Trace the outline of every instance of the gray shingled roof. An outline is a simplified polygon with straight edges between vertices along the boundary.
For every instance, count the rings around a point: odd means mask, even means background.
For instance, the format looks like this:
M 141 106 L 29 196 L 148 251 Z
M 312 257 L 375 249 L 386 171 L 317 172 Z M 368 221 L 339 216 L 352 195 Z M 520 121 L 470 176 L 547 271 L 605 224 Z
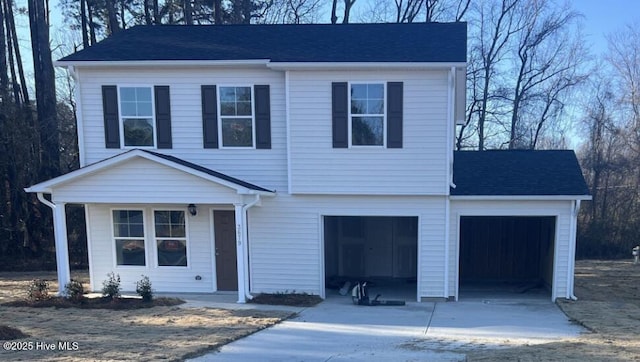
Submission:
M 590 195 L 574 151 L 568 150 L 498 150 L 496 151 L 457 151 L 454 155 L 454 181 L 456 188 L 451 188 L 451 195 L 464 196 L 478 195 L 495 196 L 513 196 L 517 195 L 550 196 L 568 195 L 575 196 Z
M 60 61 L 131 61 L 154 60 L 252 60 L 267 59 L 273 62 L 466 62 L 466 22 L 450 23 L 372 24 L 347 24 L 263 25 L 137 26 L 120 32 L 88 48 L 64 57 Z
M 250 183 L 227 175 L 210 169 L 181 159 L 174 156 L 164 154 L 142 149 L 142 151 L 164 159 L 177 164 L 196 170 L 215 177 L 238 185 L 252 190 L 267 192 L 275 192 L 256 185 Z

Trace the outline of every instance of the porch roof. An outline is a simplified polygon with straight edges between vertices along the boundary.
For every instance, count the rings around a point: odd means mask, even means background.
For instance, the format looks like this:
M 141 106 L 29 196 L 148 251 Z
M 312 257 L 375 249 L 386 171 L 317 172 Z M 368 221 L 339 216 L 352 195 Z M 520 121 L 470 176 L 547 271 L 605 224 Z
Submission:
M 259 194 L 267 196 L 276 194 L 275 192 L 248 182 L 230 176 L 176 157 L 146 150 L 137 149 L 133 149 L 73 171 L 57 177 L 37 184 L 25 189 L 26 192 L 37 193 L 50 193 L 56 188 L 73 182 L 82 178 L 111 168 L 125 163 L 134 159 L 145 159 L 200 178 L 234 190 L 239 194 Z

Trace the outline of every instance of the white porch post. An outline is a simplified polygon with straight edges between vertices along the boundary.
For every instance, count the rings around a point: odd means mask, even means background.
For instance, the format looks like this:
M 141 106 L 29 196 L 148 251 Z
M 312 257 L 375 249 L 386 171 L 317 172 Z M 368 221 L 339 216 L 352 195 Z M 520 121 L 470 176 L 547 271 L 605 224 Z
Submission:
M 57 275 L 59 287 L 58 289 L 59 295 L 63 295 L 65 285 L 70 282 L 70 272 L 67 233 L 67 230 L 65 208 L 66 203 L 58 203 L 52 208 L 53 214 L 54 230 L 56 257 L 57 271 Z
M 243 208 L 244 204 L 234 204 L 235 210 L 236 241 L 237 267 L 238 289 L 238 303 L 246 303 L 245 276 L 245 263 L 243 243 L 245 242 L 244 227 Z

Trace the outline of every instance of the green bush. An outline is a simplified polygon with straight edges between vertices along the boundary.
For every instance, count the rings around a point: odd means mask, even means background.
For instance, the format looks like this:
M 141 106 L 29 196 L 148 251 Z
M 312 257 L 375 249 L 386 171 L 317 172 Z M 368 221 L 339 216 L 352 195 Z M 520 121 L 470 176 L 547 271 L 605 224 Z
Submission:
M 74 302 L 82 302 L 84 299 L 84 288 L 81 282 L 77 280 L 71 279 L 70 282 L 65 285 L 65 294 L 66 298 Z
M 49 291 L 49 283 L 42 279 L 35 279 L 30 283 L 28 290 L 28 299 L 31 301 L 41 301 L 46 300 L 50 298 Z
M 102 293 L 103 297 L 107 297 L 112 300 L 120 298 L 121 294 L 121 285 L 120 287 L 121 280 L 119 274 L 115 274 L 112 272 L 106 275 L 109 277 L 103 283 Z
M 150 280 L 147 276 L 143 275 L 142 274 L 142 279 L 136 282 L 136 290 L 137 294 L 141 296 L 143 301 L 146 302 L 151 302 L 153 298 L 153 293 L 152 286 Z

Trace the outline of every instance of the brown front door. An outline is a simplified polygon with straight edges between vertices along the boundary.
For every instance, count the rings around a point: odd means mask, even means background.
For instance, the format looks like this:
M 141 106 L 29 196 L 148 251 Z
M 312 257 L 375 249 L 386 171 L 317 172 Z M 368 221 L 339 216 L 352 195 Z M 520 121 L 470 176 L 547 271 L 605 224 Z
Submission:
M 237 279 L 237 271 L 235 223 L 235 215 L 234 211 L 220 210 L 214 210 L 214 228 L 215 246 L 216 262 L 217 290 L 222 291 L 237 291 L 238 280 Z

